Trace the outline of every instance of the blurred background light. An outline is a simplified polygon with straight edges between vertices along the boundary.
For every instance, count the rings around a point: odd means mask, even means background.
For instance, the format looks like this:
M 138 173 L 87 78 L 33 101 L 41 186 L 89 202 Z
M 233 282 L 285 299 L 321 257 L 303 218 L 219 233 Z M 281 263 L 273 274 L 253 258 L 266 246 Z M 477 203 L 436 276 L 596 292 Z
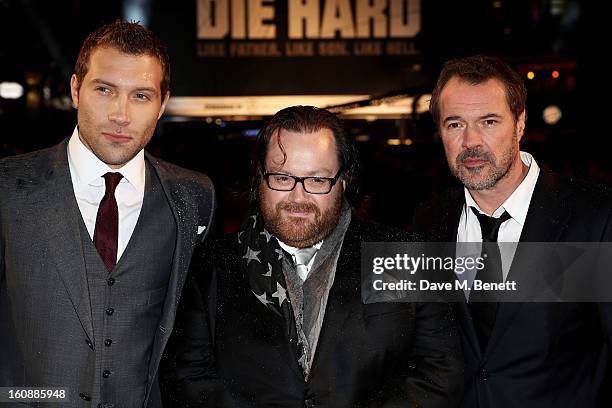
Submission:
M 17 99 L 22 97 L 24 93 L 24 89 L 22 85 L 16 82 L 0 82 L 0 98 L 9 99 Z
M 562 112 L 560 108 L 558 106 L 554 105 L 550 105 L 545 108 L 542 116 L 545 123 L 549 125 L 553 125 L 557 124 L 562 117 Z

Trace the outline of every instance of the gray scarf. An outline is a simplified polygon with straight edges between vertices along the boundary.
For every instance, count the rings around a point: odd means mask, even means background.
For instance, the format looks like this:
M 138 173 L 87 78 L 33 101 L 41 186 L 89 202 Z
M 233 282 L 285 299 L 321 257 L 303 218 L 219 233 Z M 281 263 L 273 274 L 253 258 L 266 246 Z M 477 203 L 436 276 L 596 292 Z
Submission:
M 337 262 L 345 234 L 351 219 L 350 205 L 345 201 L 342 208 L 338 224 L 329 236 L 325 238 L 321 247 L 317 252 L 312 266 L 306 280 L 302 281 L 291 258 L 285 254 L 282 263 L 282 269 L 293 311 L 296 329 L 298 338 L 304 349 L 304 353 L 299 361 L 307 381 L 312 364 L 324 316 L 329 293 L 334 280 Z

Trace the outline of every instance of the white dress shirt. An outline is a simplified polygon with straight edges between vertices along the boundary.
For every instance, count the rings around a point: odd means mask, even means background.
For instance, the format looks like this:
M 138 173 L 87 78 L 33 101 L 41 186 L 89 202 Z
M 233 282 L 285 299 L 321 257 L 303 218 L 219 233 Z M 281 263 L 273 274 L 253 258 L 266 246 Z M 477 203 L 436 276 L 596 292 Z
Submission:
M 117 260 L 118 261 L 126 248 L 136 225 L 141 210 L 144 197 L 145 181 L 145 166 L 144 151 L 142 150 L 121 168 L 116 170 L 111 168 L 86 147 L 81 140 L 76 127 L 68 143 L 68 159 L 73 188 L 80 212 L 91 239 L 93 240 L 96 218 L 100 203 L 105 193 L 105 182 L 103 175 L 109 172 L 120 172 L 123 177 L 116 189 L 115 193 L 118 209 L 118 218 L 119 222 Z
M 277 237 L 277 240 L 282 249 L 291 255 L 293 261 L 295 265 L 296 260 L 295 253 L 300 249 L 288 245 L 281 241 Z M 317 251 L 306 266 L 307 270 L 307 275 L 305 276 L 298 274 L 302 280 L 302 282 L 306 280 L 310 272 L 311 268 L 318 253 Z M 316 244 L 312 246 L 317 249 L 317 250 L 321 248 L 323 241 L 321 241 Z
M 510 196 L 491 214 L 487 214 L 480 208 L 471 195 L 468 189 L 464 187 L 465 204 L 461 214 L 457 232 L 457 242 L 473 243 L 482 241 L 482 235 L 479 220 L 469 207 L 474 207 L 480 213 L 499 218 L 505 210 L 512 217 L 500 225 L 498 236 L 498 241 L 500 245 L 503 279 L 506 280 L 516 249 L 516 245 L 519 241 L 526 218 L 530 203 L 540 170 L 534 158 L 528 153 L 520 151 L 521 161 L 530 168 L 526 176 Z M 481 245 L 458 246 L 457 256 L 480 256 Z M 467 287 L 471 287 L 471 282 L 475 277 L 476 271 L 472 270 L 465 273 L 460 279 L 470 281 Z M 510 244 L 502 244 L 505 242 Z

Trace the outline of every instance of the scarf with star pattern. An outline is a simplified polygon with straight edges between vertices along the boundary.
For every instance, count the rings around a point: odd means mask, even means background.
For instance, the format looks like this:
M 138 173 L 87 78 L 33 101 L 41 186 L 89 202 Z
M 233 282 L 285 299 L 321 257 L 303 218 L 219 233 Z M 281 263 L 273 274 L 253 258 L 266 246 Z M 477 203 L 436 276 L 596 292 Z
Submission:
M 246 220 L 238 236 L 238 241 L 242 249 L 242 259 L 253 295 L 265 306 L 283 320 L 287 338 L 295 355 L 297 362 L 301 360 L 305 354 L 304 345 L 297 334 L 294 315 L 288 294 L 282 267 L 283 251 L 278 243 L 277 239 L 266 230 L 259 212 L 255 210 Z

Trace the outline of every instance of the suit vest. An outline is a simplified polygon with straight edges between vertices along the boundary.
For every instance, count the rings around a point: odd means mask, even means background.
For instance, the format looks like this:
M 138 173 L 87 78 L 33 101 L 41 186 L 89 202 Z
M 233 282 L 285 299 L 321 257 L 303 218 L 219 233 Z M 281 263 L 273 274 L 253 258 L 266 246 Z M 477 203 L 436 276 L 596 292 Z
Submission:
M 95 367 L 92 382 L 94 388 L 90 390 L 91 406 L 111 407 L 139 407 L 143 405 L 147 386 L 147 375 L 155 336 L 166 296 L 176 241 L 176 223 L 159 179 L 153 167 L 148 162 L 143 205 L 135 228 L 124 252 L 111 273 L 107 271 L 82 221 L 81 234 L 93 320 L 94 342 L 89 345 L 95 355 Z

